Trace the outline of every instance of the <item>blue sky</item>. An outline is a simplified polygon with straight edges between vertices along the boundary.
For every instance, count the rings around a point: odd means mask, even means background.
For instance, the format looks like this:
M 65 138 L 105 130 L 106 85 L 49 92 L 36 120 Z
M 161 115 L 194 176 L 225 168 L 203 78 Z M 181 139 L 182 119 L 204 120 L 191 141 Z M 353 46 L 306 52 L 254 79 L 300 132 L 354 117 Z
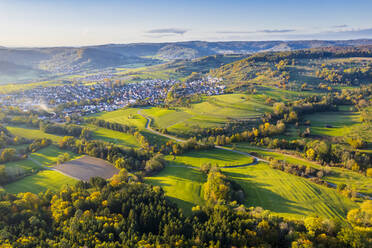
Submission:
M 232 0 L 226 1 L 216 0 L 212 1 L 206 0 L 175 0 L 171 1 L 163 0 L 108 0 L 102 1 L 90 0 L 0 0 L 0 46 L 76 46 L 111 43 L 154 42 L 198 40 L 217 41 L 240 40 L 271 40 L 284 39 L 288 40 L 305 39 L 345 39 L 372 38 L 372 0 L 355 0 L 351 1 L 337 0 L 314 0 L 310 1 L 292 0 Z

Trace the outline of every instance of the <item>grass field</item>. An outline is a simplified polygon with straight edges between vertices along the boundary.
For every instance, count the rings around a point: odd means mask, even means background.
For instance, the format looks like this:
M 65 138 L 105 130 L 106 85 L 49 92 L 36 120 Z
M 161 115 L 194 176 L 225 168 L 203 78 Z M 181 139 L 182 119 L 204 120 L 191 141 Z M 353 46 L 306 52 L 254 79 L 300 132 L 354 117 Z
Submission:
M 62 136 L 51 134 L 46 133 L 38 129 L 35 129 L 18 126 L 6 126 L 6 127 L 10 132 L 16 136 L 18 136 L 23 137 L 29 139 L 46 138 L 51 139 L 54 144 L 58 144 L 59 141 L 63 139 L 63 136 Z
M 350 131 L 350 127 L 360 124 L 360 117 L 359 113 L 350 111 L 345 107 L 341 107 L 340 111 L 334 112 L 328 112 L 316 113 L 303 116 L 305 120 L 309 120 L 311 123 L 311 133 L 314 135 L 339 136 L 343 136 L 347 135 Z M 325 126 L 330 125 L 330 128 Z
M 333 218 L 344 218 L 348 210 L 357 206 L 354 202 L 338 193 L 336 190 L 313 183 L 307 179 L 289 174 L 281 171 L 270 168 L 267 164 L 261 163 L 245 167 L 233 168 L 223 168 L 222 171 L 242 186 L 245 192 L 245 199 L 244 203 L 247 207 L 252 206 L 261 206 L 265 209 L 267 209 L 278 215 L 290 218 L 303 218 L 309 215 L 315 215 Z M 243 163 L 239 158 L 239 154 L 235 154 L 223 155 L 224 151 L 218 150 L 212 150 L 208 151 L 196 152 L 189 153 L 176 157 L 176 160 L 172 160 L 172 156 L 167 156 L 166 159 L 170 160 L 170 164 L 162 171 L 155 176 L 146 178 L 146 182 L 155 185 L 159 185 L 163 187 L 168 197 L 175 202 L 187 212 L 190 211 L 191 206 L 204 204 L 202 189 L 202 185 L 206 179 L 197 169 L 192 167 L 198 167 L 205 162 L 217 163 L 224 166 L 227 161 L 238 163 Z
M 69 185 L 73 185 L 78 181 L 56 171 L 48 170 L 43 170 L 34 175 L 26 177 L 22 179 L 4 186 L 5 191 L 12 193 L 28 192 L 37 193 L 42 192 L 47 190 L 56 191 L 60 190 L 64 186 Z
M 204 201 L 203 197 L 202 186 L 206 179 L 202 173 L 196 169 L 191 168 L 177 167 L 168 166 L 156 175 L 152 177 L 147 177 L 144 182 L 154 185 L 162 186 L 166 194 L 166 196 L 176 203 L 188 214 L 191 213 L 192 206 L 197 205 L 203 205 L 205 201 Z
M 62 83 L 51 81 L 40 81 L 42 82 L 28 83 L 16 83 L 4 84 L 0 85 L 0 94 L 7 94 L 13 92 L 21 91 L 30 89 L 42 86 L 44 87 L 53 86 L 57 86 L 62 85 Z
M 170 164 L 180 166 L 190 166 L 199 167 L 206 163 L 210 163 L 213 165 L 217 165 L 221 167 L 228 166 L 232 166 L 243 165 L 248 164 L 253 162 L 253 158 L 251 157 L 229 151 L 218 149 L 209 149 L 211 150 L 194 151 L 186 153 L 182 155 L 177 156 L 173 160 L 173 156 L 169 155 L 165 157 L 169 162 Z
M 17 168 L 17 167 L 27 171 L 34 169 L 40 169 L 46 166 L 49 167 L 53 165 L 57 162 L 57 157 L 62 154 L 64 153 L 68 153 L 69 154 L 71 159 L 75 159 L 79 157 L 80 156 L 69 151 L 60 149 L 53 145 L 51 145 L 38 151 L 30 154 L 27 159 L 11 162 L 9 162 L 5 164 L 6 168 Z
M 330 167 L 329 169 L 331 173 L 323 178 L 325 180 L 329 182 L 337 185 L 343 183 L 350 186 L 360 193 L 372 196 L 372 178 L 367 177 L 362 174 L 346 169 L 334 167 Z M 240 143 L 236 145 L 236 149 L 245 152 L 254 152 L 264 157 L 272 157 L 276 159 L 286 161 L 292 164 L 309 166 L 313 168 L 319 169 L 323 167 L 322 166 L 314 162 L 277 152 L 273 151 L 268 151 L 257 148 L 256 149 L 251 147 L 248 144 Z
M 153 141 L 160 137 L 153 137 L 145 129 L 146 119 L 138 114 L 139 109 L 144 114 L 148 116 L 153 120 L 152 124 L 155 128 L 166 129 L 173 134 L 181 136 L 188 136 L 200 129 L 207 128 L 219 127 L 233 120 L 250 120 L 254 121 L 263 113 L 271 111 L 272 107 L 264 104 L 265 98 L 261 95 L 235 94 L 225 94 L 227 95 L 209 96 L 204 97 L 202 102 L 193 104 L 188 108 L 182 107 L 171 109 L 166 109 L 157 107 L 143 108 L 126 108 L 111 112 L 103 112 L 89 116 L 105 120 L 109 122 L 114 122 L 136 127 Z M 168 141 L 167 140 L 160 140 L 159 143 Z
M 169 141 L 169 139 L 152 133 L 145 128 L 146 126 L 147 120 L 137 112 L 141 110 L 140 108 L 126 108 L 110 112 L 102 112 L 97 114 L 91 115 L 88 117 L 93 117 L 104 120 L 108 122 L 124 124 L 130 126 L 138 128 L 142 135 L 144 135 L 151 144 L 160 144 L 158 145 L 164 144 Z
M 202 102 L 193 104 L 188 108 L 183 107 L 173 109 L 153 108 L 144 109 L 143 112 L 154 120 L 153 125 L 158 128 L 166 129 L 172 133 L 183 136 L 191 134 L 198 129 L 218 127 L 223 125 L 228 122 L 234 120 L 254 120 L 265 112 L 271 111 L 271 107 L 263 104 L 263 99 L 259 96 L 244 94 L 225 94 L 227 95 L 210 96 L 204 97 Z
M 245 194 L 245 206 L 260 206 L 282 216 L 293 218 L 302 218 L 311 215 L 317 215 L 332 218 L 338 218 L 343 219 L 346 215 L 347 211 L 358 206 L 357 204 L 339 194 L 333 189 L 315 184 L 306 179 L 283 172 L 279 170 L 272 169 L 266 164 L 261 163 L 253 166 L 238 168 L 231 168 L 223 169 L 224 172 L 243 187 Z
M 144 129 L 147 121 L 145 118 L 138 114 L 139 108 L 126 108 L 122 109 L 110 112 L 102 112 L 88 116 L 90 117 L 94 117 L 100 119 L 102 119 L 108 122 L 124 124 L 130 126 L 136 127 L 140 129 Z
M 127 148 L 138 148 L 139 146 L 137 139 L 133 136 L 133 135 L 121 132 L 99 127 L 92 125 L 87 126 L 89 127 L 89 128 L 92 132 L 92 139 L 98 140 L 102 140 L 106 142 L 110 142 L 124 147 Z

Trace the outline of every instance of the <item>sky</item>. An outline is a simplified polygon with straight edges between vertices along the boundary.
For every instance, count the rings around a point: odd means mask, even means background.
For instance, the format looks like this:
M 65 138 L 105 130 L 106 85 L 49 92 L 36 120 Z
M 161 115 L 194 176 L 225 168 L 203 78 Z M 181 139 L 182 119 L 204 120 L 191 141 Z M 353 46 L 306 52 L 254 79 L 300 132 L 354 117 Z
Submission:
M 16 47 L 25 46 L 79 46 L 114 43 L 159 42 L 169 42 L 194 40 L 215 41 L 261 40 L 338 39 L 349 39 L 372 38 L 372 0 L 270 0 L 169 0 L 32 0 L 0 0 L 0 46 Z

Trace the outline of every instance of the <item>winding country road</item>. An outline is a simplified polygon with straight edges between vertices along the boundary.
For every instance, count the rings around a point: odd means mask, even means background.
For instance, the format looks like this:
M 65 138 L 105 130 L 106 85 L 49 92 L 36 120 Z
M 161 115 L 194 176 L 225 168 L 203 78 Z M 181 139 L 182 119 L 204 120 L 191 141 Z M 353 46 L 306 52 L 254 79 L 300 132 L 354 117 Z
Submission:
M 260 162 L 267 162 L 269 161 L 254 156 L 248 153 L 231 149 L 224 147 L 216 145 L 215 148 L 219 149 L 233 152 L 239 154 L 251 157 L 255 160 L 251 163 L 241 165 L 229 166 L 225 166 L 219 168 L 231 168 L 244 167 L 258 164 Z M 137 113 L 143 117 L 147 120 L 145 127 L 146 129 L 155 134 L 158 135 L 174 140 L 181 143 L 186 142 L 186 140 L 176 137 L 172 136 L 168 134 L 164 134 L 151 128 L 151 124 L 152 120 L 151 118 L 143 114 L 142 113 L 139 109 Z
M 219 167 L 222 168 L 233 168 L 250 166 L 258 164 L 260 162 L 264 162 L 268 163 L 269 161 L 259 158 L 250 154 L 246 152 L 239 151 L 216 145 L 215 148 L 223 150 L 229 151 L 247 156 L 251 157 L 255 160 L 251 163 L 241 165 Z M 178 142 L 186 142 L 186 140 L 166 134 L 164 134 L 151 128 L 151 124 L 152 120 L 151 118 L 141 113 L 141 108 L 139 111 L 138 109 L 138 114 L 145 118 L 147 121 L 145 127 L 146 129 L 155 134 L 158 135 L 174 140 Z M 358 196 L 367 198 L 372 199 L 372 197 L 363 194 L 358 192 L 357 194 Z M 171 167 L 197 168 L 196 167 L 190 166 L 174 165 Z M 329 186 L 333 188 L 337 188 L 337 185 L 329 182 L 326 182 Z M 262 150 L 271 151 L 275 151 L 270 149 L 261 148 Z

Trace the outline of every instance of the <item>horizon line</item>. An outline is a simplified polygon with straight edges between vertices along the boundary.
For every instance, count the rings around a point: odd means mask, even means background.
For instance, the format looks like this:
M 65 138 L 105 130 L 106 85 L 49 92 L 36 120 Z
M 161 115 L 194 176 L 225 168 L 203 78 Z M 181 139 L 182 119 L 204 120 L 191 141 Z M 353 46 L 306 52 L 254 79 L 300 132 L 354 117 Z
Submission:
M 372 38 L 358 38 L 354 39 L 290 39 L 258 40 L 218 40 L 214 41 L 202 40 L 195 40 L 175 41 L 153 42 L 146 42 L 112 43 L 105 43 L 86 45 L 74 45 L 40 46 L 6 46 L 0 45 L 0 49 L 8 48 L 13 49 L 38 48 L 82 48 L 99 46 L 118 45 L 122 45 L 145 44 L 161 44 L 168 43 L 172 44 L 181 43 L 202 42 L 209 43 L 218 43 L 241 42 L 294 42 L 299 41 L 297 42 L 304 41 L 349 41 L 368 40 L 372 40 Z

